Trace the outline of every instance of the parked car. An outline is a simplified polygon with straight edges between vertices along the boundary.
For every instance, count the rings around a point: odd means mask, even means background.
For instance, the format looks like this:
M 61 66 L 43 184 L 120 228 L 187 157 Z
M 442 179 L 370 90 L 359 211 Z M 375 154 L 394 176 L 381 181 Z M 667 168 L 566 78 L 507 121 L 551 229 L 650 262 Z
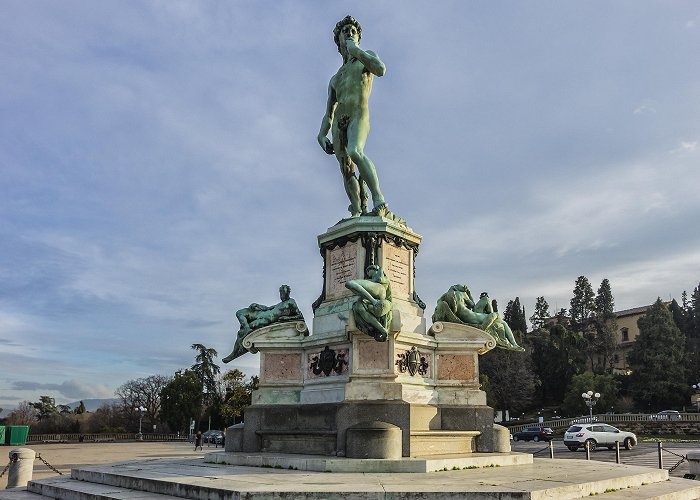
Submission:
M 525 441 L 529 441 L 531 440 L 536 442 L 541 441 L 551 441 L 553 438 L 553 431 L 551 428 L 536 426 L 531 426 L 524 429 L 518 432 L 513 433 L 513 440 L 516 441 L 522 440 Z
M 213 441 L 216 445 L 220 445 L 224 446 L 225 444 L 225 434 L 223 431 L 219 431 L 213 436 Z
M 675 410 L 662 410 L 656 414 L 649 417 L 653 420 L 681 420 L 680 412 Z
M 202 436 L 204 444 L 205 443 L 214 443 L 213 438 L 213 437 L 217 432 L 221 432 L 222 431 L 213 430 L 210 430 L 203 432 Z
M 604 446 L 610 449 L 614 449 L 616 441 L 620 443 L 628 450 L 637 444 L 637 438 L 635 434 L 630 432 L 620 430 L 610 425 L 602 423 L 593 423 L 591 424 L 578 424 L 570 426 L 565 433 L 564 438 L 564 443 L 570 451 L 574 451 L 588 443 L 590 451 L 594 451 L 597 446 Z

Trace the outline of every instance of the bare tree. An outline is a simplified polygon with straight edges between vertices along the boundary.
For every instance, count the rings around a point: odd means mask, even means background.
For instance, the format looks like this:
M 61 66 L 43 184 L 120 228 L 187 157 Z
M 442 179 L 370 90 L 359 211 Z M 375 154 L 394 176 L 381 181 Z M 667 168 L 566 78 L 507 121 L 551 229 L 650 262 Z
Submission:
M 9 413 L 6 419 L 7 425 L 34 425 L 38 423 L 38 412 L 32 404 L 26 401 L 20 402 L 17 408 Z
M 166 385 L 171 381 L 171 377 L 160 375 L 153 375 L 148 377 L 136 379 L 128 381 L 118 388 L 115 393 L 121 401 L 121 405 L 124 413 L 133 422 L 139 419 L 140 413 L 139 407 L 145 408 L 144 415 L 145 421 L 150 425 L 159 422 L 159 415 L 161 407 L 161 392 Z

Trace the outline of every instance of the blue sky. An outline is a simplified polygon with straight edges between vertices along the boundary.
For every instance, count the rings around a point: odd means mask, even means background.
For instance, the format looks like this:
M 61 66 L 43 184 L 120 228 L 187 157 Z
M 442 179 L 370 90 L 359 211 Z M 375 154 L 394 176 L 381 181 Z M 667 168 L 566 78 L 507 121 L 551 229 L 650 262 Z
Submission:
M 342 62 L 331 37 L 334 24 L 349 12 L 363 24 L 362 48 L 376 50 L 387 66 L 386 76 L 376 79 L 371 100 L 372 129 L 365 151 L 374 160 L 386 200 L 424 239 L 417 261 L 417 289 L 431 313 L 437 298 L 454 282 L 487 291 L 503 305 L 518 295 L 530 316 L 537 296 L 544 295 L 553 309 L 567 307 L 576 277 L 586 275 L 596 289 L 602 278 L 610 279 L 618 310 L 691 291 L 700 281 L 699 187 L 700 131 L 700 3 L 692 1 L 468 2 L 204 1 L 4 1 L 0 10 L 0 408 L 48 394 L 60 402 L 112 396 L 114 389 L 129 379 L 173 372 L 194 362 L 190 344 L 200 342 L 227 355 L 238 327 L 234 312 L 252 302 L 275 304 L 280 283 L 288 283 L 308 319 L 321 287 L 321 264 L 315 237 L 346 215 L 347 203 L 337 165 L 316 143 L 328 81 Z M 228 365 L 255 374 L 257 356 L 249 354 Z

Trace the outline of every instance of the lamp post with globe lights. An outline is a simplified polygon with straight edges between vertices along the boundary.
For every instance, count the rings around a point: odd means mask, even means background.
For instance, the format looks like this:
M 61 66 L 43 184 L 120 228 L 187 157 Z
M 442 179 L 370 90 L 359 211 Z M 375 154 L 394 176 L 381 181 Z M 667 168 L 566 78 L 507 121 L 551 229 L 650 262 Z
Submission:
M 138 441 L 143 439 L 142 430 L 142 421 L 143 415 L 146 410 L 146 408 L 142 406 L 140 406 L 136 409 L 139 411 L 139 431 L 137 437 Z
M 697 412 L 700 413 L 700 382 L 697 383 L 692 385 L 692 389 L 694 390 L 696 394 L 696 398 Z
M 589 390 L 588 392 L 582 393 L 582 397 L 585 403 L 589 409 L 589 414 L 590 420 L 592 423 L 593 419 L 592 413 L 593 408 L 597 403 L 601 395 L 600 393 L 595 393 Z

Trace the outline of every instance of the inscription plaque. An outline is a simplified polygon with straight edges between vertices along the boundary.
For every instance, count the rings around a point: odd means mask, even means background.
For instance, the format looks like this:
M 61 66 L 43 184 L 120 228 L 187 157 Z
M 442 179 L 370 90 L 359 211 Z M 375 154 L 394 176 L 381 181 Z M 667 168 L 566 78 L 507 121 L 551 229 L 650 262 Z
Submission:
M 328 261 L 328 271 L 329 281 L 327 295 L 328 298 L 336 298 L 345 295 L 350 295 L 353 293 L 345 288 L 346 281 L 357 278 L 357 242 L 349 243 L 342 247 L 333 249 L 329 251 Z
M 386 242 L 383 248 L 384 264 L 384 270 L 391 284 L 392 296 L 404 298 L 410 295 L 410 282 L 412 277 L 410 271 L 410 254 L 408 249 L 397 247 Z

